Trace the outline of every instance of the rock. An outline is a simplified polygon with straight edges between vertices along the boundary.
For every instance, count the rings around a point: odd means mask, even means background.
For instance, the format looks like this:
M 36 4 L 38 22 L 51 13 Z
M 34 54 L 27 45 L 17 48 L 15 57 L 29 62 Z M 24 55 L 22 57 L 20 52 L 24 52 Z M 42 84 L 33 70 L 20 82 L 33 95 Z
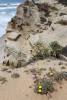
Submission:
M 35 43 L 39 41 L 40 37 L 39 39 L 39 35 L 35 35 L 37 36 L 31 34 L 30 35 L 29 39 L 28 39 L 31 45 L 34 46 Z
M 67 6 L 67 0 L 58 0 L 58 2 L 63 4 L 63 5 Z
M 10 32 L 12 33 L 8 33 L 7 38 L 11 40 L 15 40 L 18 39 L 19 36 L 21 36 L 21 34 L 17 32 Z
M 41 24 L 42 23 L 43 23 L 47 21 L 45 17 L 40 17 Z
M 67 15 L 64 15 L 56 19 L 55 23 L 65 25 L 67 25 Z

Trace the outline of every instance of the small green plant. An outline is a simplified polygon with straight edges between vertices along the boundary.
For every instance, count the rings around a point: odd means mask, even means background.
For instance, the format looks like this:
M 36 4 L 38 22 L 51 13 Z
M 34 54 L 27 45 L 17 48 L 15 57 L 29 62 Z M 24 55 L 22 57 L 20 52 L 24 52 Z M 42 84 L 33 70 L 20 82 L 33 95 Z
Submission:
M 0 81 L 2 81 L 1 85 L 2 84 L 5 83 L 7 81 L 5 77 L 1 77 L 0 75 Z
M 33 59 L 41 59 L 41 60 L 49 56 L 50 56 L 49 48 L 46 48 L 43 43 L 44 42 L 37 42 L 33 48 L 34 48 L 33 57 Z
M 62 48 L 63 47 L 59 45 L 57 41 L 52 42 L 50 44 L 51 49 L 52 47 L 52 54 L 50 55 L 56 55 L 57 58 L 59 58 L 59 54 L 58 50 L 61 50 Z
M 57 64 L 62 65 L 63 65 L 63 62 L 60 62 Z
M 11 78 L 19 78 L 20 75 L 17 73 L 15 73 L 11 75 Z
M 61 49 L 61 47 L 58 43 L 57 41 L 53 41 L 55 42 L 51 42 L 50 45 L 53 51 L 58 51 L 56 50 Z
M 11 73 L 11 71 L 10 70 L 6 70 L 7 73 Z
M 47 47 L 44 51 L 44 57 L 49 57 L 50 56 L 49 49 Z
M 3 72 L 9 69 L 7 68 L 2 68 L 1 72 L 2 70 Z
M 62 65 L 61 70 L 65 69 L 64 65 L 63 67 Z
M 38 75 L 36 74 L 41 75 L 42 71 L 45 71 L 47 69 L 45 68 L 41 68 L 41 70 L 34 68 L 32 69 L 23 71 L 25 72 L 29 72 L 29 70 L 32 74 L 36 75 Z
M 67 72 L 63 71 L 65 72 L 55 73 L 54 78 L 54 80 L 58 82 L 63 80 L 64 78 L 67 82 Z
M 58 72 L 55 70 L 51 69 L 50 71 L 52 72 L 48 72 L 46 75 L 52 80 L 58 82 L 62 81 L 63 79 L 67 80 L 67 72 L 63 71 L 64 72 Z

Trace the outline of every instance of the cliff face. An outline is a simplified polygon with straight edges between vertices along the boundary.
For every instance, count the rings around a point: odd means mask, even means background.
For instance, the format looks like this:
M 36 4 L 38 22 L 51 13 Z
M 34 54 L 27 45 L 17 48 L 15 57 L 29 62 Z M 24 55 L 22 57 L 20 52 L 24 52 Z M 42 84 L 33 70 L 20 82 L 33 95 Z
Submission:
M 46 2 L 48 3 L 35 3 L 29 0 L 27 2 L 23 3 L 20 4 L 17 8 L 15 16 L 14 16 L 8 24 L 7 27 L 6 32 L 5 49 L 6 59 L 10 61 L 10 62 L 15 61 L 17 65 L 18 61 L 22 62 L 21 63 L 29 61 L 30 57 L 31 59 L 32 53 L 31 55 L 32 49 L 32 47 L 37 41 L 43 39 L 41 40 L 45 39 L 46 44 L 48 42 L 52 42 L 50 41 L 51 39 L 47 40 L 49 39 L 46 40 L 46 36 L 45 37 L 44 34 L 45 31 L 45 36 L 47 31 L 47 33 L 48 34 L 54 33 L 57 35 L 51 40 L 55 39 L 58 40 L 59 42 L 59 36 L 63 35 L 64 31 L 65 33 L 64 37 L 66 38 L 67 34 L 66 35 L 67 23 L 67 8 L 63 8 L 60 12 L 60 8 L 64 7 L 63 6 L 54 1 L 55 2 L 50 3 Z M 56 32 L 58 32 L 60 35 L 58 35 L 58 37 Z M 65 29 L 63 31 L 59 30 L 61 29 Z M 61 35 L 60 32 L 59 31 L 61 31 Z M 56 38 L 57 36 L 57 39 Z
M 7 37 L 5 41 L 6 41 L 5 46 L 5 51 L 7 56 L 9 56 L 6 58 L 12 60 L 11 57 L 15 59 L 14 60 L 16 59 L 17 61 L 19 60 L 27 62 L 31 57 L 31 52 L 32 48 L 31 44 L 32 45 L 37 41 L 39 40 L 39 36 L 36 36 L 34 39 L 34 34 L 40 33 L 43 32 L 42 27 L 47 20 L 44 15 L 42 15 L 40 10 L 39 7 L 40 6 L 38 6 L 32 2 L 26 1 L 28 2 L 22 3 L 17 7 L 17 8 L 15 16 L 11 19 L 11 23 L 10 21 L 7 26 L 6 35 Z

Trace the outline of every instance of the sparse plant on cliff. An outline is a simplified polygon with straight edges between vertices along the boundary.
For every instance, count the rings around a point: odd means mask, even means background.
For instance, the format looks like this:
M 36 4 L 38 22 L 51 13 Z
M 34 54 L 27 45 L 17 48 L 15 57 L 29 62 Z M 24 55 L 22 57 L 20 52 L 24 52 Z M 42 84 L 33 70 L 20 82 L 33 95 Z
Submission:
M 53 55 L 57 57 L 58 59 L 59 55 L 59 52 L 57 51 L 62 49 L 62 48 L 58 43 L 57 41 L 53 41 L 55 42 L 51 42 L 50 45 L 50 46 L 52 49 L 51 55 Z
M 44 51 L 44 57 L 49 57 L 50 55 L 49 49 L 47 47 Z
M 34 47 L 34 54 L 33 52 L 34 56 L 34 59 L 36 57 L 38 59 L 44 59 L 44 58 L 49 56 L 49 49 L 44 46 L 43 42 L 37 42 Z
M 43 44 L 44 43 L 39 41 L 37 42 L 36 43 L 33 47 L 33 52 L 32 53 L 33 57 L 29 60 L 30 61 L 23 65 L 25 66 L 29 64 L 34 61 L 36 61 L 40 59 L 42 60 L 46 58 L 46 57 L 53 56 L 57 57 L 58 59 L 59 55 L 58 51 L 60 48 L 60 51 L 62 47 L 58 44 L 59 43 L 55 41 L 50 43 L 47 47 Z

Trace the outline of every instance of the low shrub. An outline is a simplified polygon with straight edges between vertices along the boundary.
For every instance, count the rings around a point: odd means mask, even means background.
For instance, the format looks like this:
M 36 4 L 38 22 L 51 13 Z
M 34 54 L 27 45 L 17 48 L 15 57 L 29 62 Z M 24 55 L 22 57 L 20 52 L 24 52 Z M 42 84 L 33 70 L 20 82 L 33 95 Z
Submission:
M 52 69 L 49 70 L 51 71 L 47 73 L 47 76 L 52 80 L 58 82 L 62 81 L 64 78 L 67 82 L 67 72 L 63 71 L 64 72 L 59 72 Z M 51 73 L 52 73 L 52 74 L 51 75 Z
M 20 75 L 17 73 L 15 73 L 11 75 L 11 78 L 19 78 Z
M 2 68 L 1 72 L 2 70 L 3 72 L 9 69 L 7 68 Z
M 0 81 L 2 81 L 1 85 L 2 84 L 5 83 L 7 81 L 5 77 L 1 77 L 0 75 Z
M 37 84 L 36 85 L 34 91 L 35 93 L 46 94 L 49 92 L 52 93 L 54 90 L 53 83 L 50 79 L 44 78 L 45 79 L 40 79 L 40 82 Z
M 58 59 L 59 57 L 59 52 L 58 51 L 62 49 L 62 46 L 59 45 L 57 41 L 53 41 L 55 42 L 51 42 L 50 45 L 50 46 L 52 49 L 51 55 L 53 56 L 53 55 L 57 57 Z

